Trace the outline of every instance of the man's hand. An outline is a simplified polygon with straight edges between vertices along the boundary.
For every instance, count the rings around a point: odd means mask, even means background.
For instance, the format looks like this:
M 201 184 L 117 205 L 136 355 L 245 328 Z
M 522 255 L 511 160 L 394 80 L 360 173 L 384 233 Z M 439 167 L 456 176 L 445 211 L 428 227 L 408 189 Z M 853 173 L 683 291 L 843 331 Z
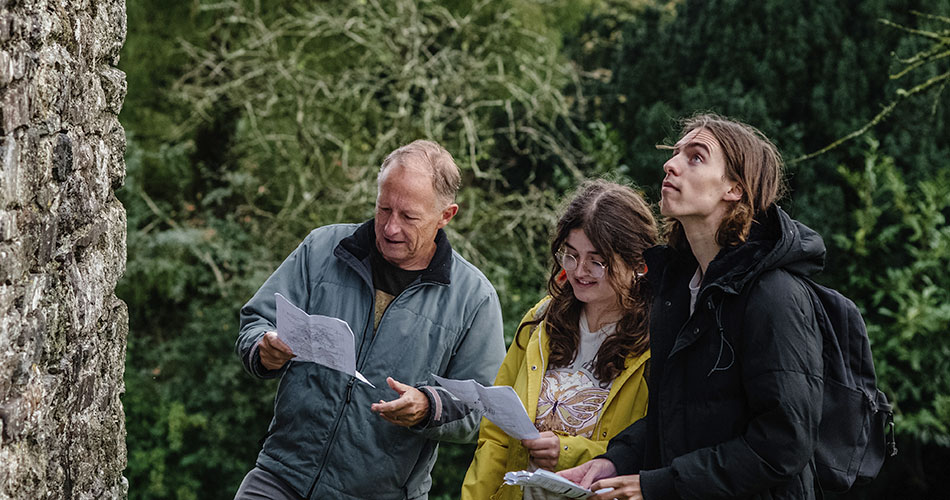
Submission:
M 370 406 L 372 411 L 376 412 L 384 419 L 398 426 L 410 427 L 421 422 L 429 415 L 429 403 L 427 397 L 419 390 L 411 386 L 400 383 L 391 377 L 387 377 L 387 382 L 391 388 L 399 394 L 399 398 L 388 402 L 381 401 Z
M 558 472 L 557 474 L 585 488 L 590 488 L 592 484 L 601 479 L 616 477 L 616 468 L 612 462 L 603 458 L 596 458 L 575 467 Z M 614 498 L 611 496 L 607 496 L 603 498 Z
M 643 498 L 640 486 L 640 479 L 639 475 L 627 475 L 623 476 L 618 476 L 600 480 L 594 483 L 589 489 L 596 491 L 603 489 L 610 489 L 610 490 L 590 498 L 590 500 L 642 500 Z
M 558 462 L 560 447 L 560 441 L 558 436 L 549 430 L 541 433 L 539 438 L 535 439 L 525 439 L 520 440 L 527 450 L 533 462 L 540 467 L 549 470 L 554 470 Z
M 266 333 L 262 339 L 257 343 L 262 364 L 267 370 L 276 370 L 281 368 L 284 364 L 295 356 L 290 347 L 279 338 L 277 332 L 271 331 Z

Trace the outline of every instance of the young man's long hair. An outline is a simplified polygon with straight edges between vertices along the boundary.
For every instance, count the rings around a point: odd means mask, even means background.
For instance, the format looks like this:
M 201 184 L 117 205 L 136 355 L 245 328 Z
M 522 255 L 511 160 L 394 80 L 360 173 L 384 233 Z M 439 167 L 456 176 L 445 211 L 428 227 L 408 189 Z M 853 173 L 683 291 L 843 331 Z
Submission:
M 758 129 L 732 119 L 713 114 L 699 114 L 683 121 L 681 138 L 696 129 L 706 129 L 718 140 L 725 162 L 725 175 L 727 179 L 737 182 L 742 189 L 742 196 L 737 202 L 733 203 L 721 222 L 716 234 L 716 241 L 722 247 L 736 246 L 744 242 L 749 234 L 754 218 L 783 196 L 785 188 L 783 178 L 783 159 L 774 144 Z M 663 235 L 672 247 L 682 250 L 689 248 L 681 222 L 671 218 L 663 220 Z
M 658 230 L 653 213 L 640 194 L 628 187 L 600 180 L 586 182 L 580 187 L 558 221 L 550 250 L 554 261 L 547 287 L 552 298 L 541 317 L 520 325 L 514 340 L 521 345 L 519 338 L 522 331 L 533 332 L 533 326 L 543 321 L 549 338 L 550 352 L 548 368 L 568 366 L 575 358 L 580 339 L 579 324 L 583 303 L 576 298 L 569 281 L 562 276 L 562 269 L 557 257 L 572 229 L 581 229 L 607 264 L 606 279 L 618 296 L 622 314 L 614 333 L 604 340 L 594 359 L 594 375 L 603 383 L 613 380 L 623 370 L 626 357 L 640 355 L 649 348 L 648 322 L 650 297 L 646 280 L 639 277 L 645 270 L 643 252 L 657 243 Z

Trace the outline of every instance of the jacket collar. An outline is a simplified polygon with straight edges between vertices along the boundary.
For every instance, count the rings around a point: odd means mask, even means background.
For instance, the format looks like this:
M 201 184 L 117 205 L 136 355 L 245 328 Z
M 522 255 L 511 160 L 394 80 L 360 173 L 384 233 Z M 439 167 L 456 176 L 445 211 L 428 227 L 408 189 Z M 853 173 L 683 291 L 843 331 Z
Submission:
M 738 246 L 722 249 L 707 270 L 707 283 L 719 285 L 724 291 L 737 294 L 764 272 L 775 269 L 783 269 L 796 275 L 807 276 L 818 273 L 824 265 L 825 248 L 822 238 L 814 231 L 793 219 L 777 205 L 772 205 L 767 210 L 756 215 L 746 243 Z
M 357 265 L 369 270 L 371 252 L 375 250 L 375 230 L 374 219 L 370 219 L 359 226 L 353 234 L 340 241 L 334 253 L 348 261 L 352 265 Z M 439 229 L 435 238 L 436 246 L 436 251 L 428 266 L 420 276 L 420 281 L 446 285 L 450 284 L 453 250 L 444 231 Z
M 739 246 L 723 248 L 709 265 L 704 278 L 704 288 L 713 285 L 728 293 L 738 294 L 747 285 L 764 272 L 771 269 L 783 268 L 797 275 L 808 276 L 818 272 L 823 266 L 825 248 L 821 237 L 814 231 L 793 219 L 777 205 L 772 205 L 767 210 L 756 215 L 747 241 Z M 665 245 L 648 249 L 644 255 L 650 273 L 658 279 L 669 269 L 692 273 L 698 264 L 689 250 L 683 251 Z M 654 287 L 659 284 L 651 280 Z

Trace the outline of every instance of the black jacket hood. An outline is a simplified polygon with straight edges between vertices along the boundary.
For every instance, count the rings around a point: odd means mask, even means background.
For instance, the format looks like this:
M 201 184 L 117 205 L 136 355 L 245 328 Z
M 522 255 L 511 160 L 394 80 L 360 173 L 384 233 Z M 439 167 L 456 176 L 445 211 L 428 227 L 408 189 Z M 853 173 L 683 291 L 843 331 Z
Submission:
M 715 286 L 727 293 L 738 294 L 758 276 L 769 270 L 782 268 L 791 273 L 802 276 L 812 276 L 823 268 L 826 249 L 822 238 L 818 233 L 792 218 L 777 205 L 772 205 L 764 212 L 760 212 L 755 218 L 746 243 L 733 247 L 723 248 L 709 265 L 704 278 L 704 287 Z M 659 271 L 669 265 L 681 266 L 685 269 L 694 269 L 697 263 L 691 252 L 677 250 L 667 245 L 647 250 L 646 257 L 649 270 Z

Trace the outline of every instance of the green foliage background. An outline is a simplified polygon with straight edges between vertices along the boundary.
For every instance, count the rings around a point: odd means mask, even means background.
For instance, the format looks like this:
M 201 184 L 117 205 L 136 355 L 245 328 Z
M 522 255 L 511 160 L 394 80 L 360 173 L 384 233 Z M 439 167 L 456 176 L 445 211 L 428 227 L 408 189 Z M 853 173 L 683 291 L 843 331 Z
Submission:
M 128 0 L 128 34 L 121 65 L 128 75 L 129 91 L 121 118 L 128 134 L 126 183 L 120 195 L 129 213 L 129 267 L 117 293 L 129 304 L 131 320 L 124 399 L 128 430 L 130 499 L 231 499 L 244 473 L 251 468 L 271 415 L 274 384 L 247 377 L 233 353 L 238 309 L 313 226 L 371 218 L 377 165 L 388 151 L 419 137 L 438 140 L 454 153 L 463 172 L 460 213 L 449 227 L 454 247 L 485 271 L 500 293 L 509 337 L 519 316 L 541 295 L 547 267 L 547 239 L 561 199 L 583 178 L 604 176 L 641 186 L 654 201 L 665 155 L 653 146 L 677 138 L 676 118 L 707 109 L 757 124 L 793 160 L 857 129 L 913 86 L 948 72 L 950 20 L 912 14 L 914 10 L 950 16 L 950 2 L 843 1 L 475 0 L 367 0 L 343 1 L 255 0 L 172 2 Z M 887 463 L 879 479 L 844 496 L 851 498 L 930 497 L 939 492 L 938 473 L 950 468 L 950 232 L 950 150 L 945 83 L 906 98 L 871 132 L 817 157 L 789 164 L 791 194 L 782 204 L 824 235 L 830 253 L 823 281 L 850 295 L 866 314 L 881 385 L 896 403 L 900 455 Z M 432 498 L 455 498 L 473 447 L 443 445 L 434 475 Z M 935 36 L 915 34 L 881 22 L 882 18 Z M 918 66 L 904 60 L 922 51 L 932 55 Z M 914 70 L 899 78 L 888 77 L 910 64 Z

